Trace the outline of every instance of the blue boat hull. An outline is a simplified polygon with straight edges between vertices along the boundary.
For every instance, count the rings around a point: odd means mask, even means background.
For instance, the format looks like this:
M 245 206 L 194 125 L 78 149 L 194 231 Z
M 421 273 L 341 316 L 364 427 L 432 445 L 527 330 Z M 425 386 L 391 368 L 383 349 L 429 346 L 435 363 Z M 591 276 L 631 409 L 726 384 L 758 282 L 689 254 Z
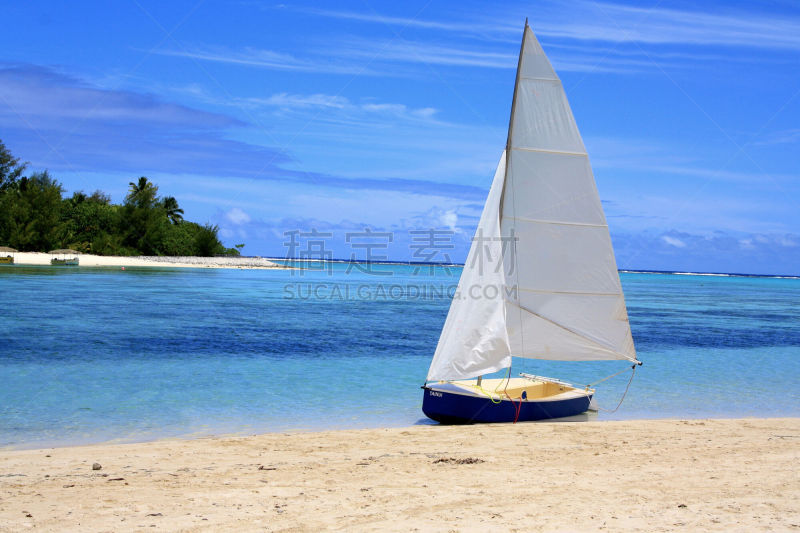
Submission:
M 423 412 L 427 417 L 444 424 L 459 424 L 531 421 L 567 417 L 577 415 L 588 411 L 592 394 L 560 400 L 524 401 L 503 399 L 497 404 L 487 397 L 474 396 L 433 389 L 424 385 Z

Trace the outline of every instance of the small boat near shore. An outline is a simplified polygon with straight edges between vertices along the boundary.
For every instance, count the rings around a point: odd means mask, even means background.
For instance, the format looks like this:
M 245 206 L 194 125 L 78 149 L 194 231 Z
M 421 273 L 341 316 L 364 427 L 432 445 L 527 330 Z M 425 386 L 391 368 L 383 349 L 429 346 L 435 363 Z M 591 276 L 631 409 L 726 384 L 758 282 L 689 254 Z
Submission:
M 50 261 L 51 266 L 79 266 L 79 258 L 75 257 L 73 258 L 66 258 L 62 259 L 58 258 L 52 258 Z
M 638 364 L 624 298 L 607 225 L 586 151 L 561 83 L 526 20 L 518 65 L 506 146 L 501 157 L 424 385 L 423 414 L 440 423 L 517 422 L 576 416 L 589 410 L 595 391 L 589 386 L 577 387 L 557 379 L 525 374 L 511 378 L 512 358 L 572 361 L 622 360 L 634 373 Z M 486 379 L 482 376 L 506 370 L 506 377 Z
M 47 253 L 57 256 L 50 259 L 50 266 L 79 266 L 79 258 L 78 256 L 80 252 L 70 249 L 56 249 Z
M 10 254 L 17 252 L 17 250 L 13 248 L 4 246 L 0 246 L 0 260 L 0 264 L 14 264 L 14 256 Z
M 450 424 L 505 422 L 527 421 L 569 417 L 589 411 L 593 391 L 576 388 L 569 384 L 555 379 L 521 374 L 520 378 L 504 378 L 484 379 L 481 383 L 471 380 L 447 381 L 428 385 L 423 410 L 428 417 L 441 423 Z

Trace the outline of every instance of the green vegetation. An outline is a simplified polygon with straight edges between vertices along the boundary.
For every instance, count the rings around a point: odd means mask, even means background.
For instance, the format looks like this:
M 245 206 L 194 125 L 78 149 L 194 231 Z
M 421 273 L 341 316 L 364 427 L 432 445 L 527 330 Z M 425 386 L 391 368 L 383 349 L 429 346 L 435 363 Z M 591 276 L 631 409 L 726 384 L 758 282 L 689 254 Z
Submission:
M 218 237 L 218 225 L 200 224 L 183 220 L 183 211 L 174 197 L 159 197 L 157 186 L 144 176 L 132 183 L 122 205 L 111 204 L 110 196 L 99 190 L 89 195 L 78 191 L 68 198 L 63 198 L 63 186 L 45 171 L 26 175 L 27 164 L 14 157 L 0 140 L 0 245 L 9 246 L 22 251 L 47 251 L 58 248 L 71 248 L 81 252 L 102 255 L 148 255 L 193 256 L 240 255 L 238 248 L 224 248 Z

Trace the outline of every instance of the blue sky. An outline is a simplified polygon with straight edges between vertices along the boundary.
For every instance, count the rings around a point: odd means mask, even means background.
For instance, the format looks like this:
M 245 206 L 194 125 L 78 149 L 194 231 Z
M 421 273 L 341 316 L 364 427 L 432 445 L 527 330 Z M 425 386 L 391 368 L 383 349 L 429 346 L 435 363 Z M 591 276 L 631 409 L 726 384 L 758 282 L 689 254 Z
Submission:
M 561 77 L 591 159 L 621 268 L 800 274 L 800 5 L 794 2 L 638 2 L 508 2 L 488 8 L 486 2 L 382 2 L 368 1 L 272 4 L 265 2 L 151 2 L 138 0 L 111 3 L 9 2 L 3 9 L 7 24 L 0 37 L 0 139 L 35 170 L 46 168 L 71 191 L 101 189 L 120 202 L 130 181 L 143 174 L 159 185 L 161 194 L 177 197 L 189 220 L 218 224 L 226 244 L 245 243 L 245 254 L 285 256 L 285 231 L 316 229 L 335 258 L 363 252 L 345 241 L 346 232 L 391 232 L 394 237 L 375 240 L 374 257 L 414 259 L 413 230 L 436 228 L 452 232 L 452 249 L 440 248 L 436 259 L 463 260 L 505 140 L 521 31 L 526 16 Z

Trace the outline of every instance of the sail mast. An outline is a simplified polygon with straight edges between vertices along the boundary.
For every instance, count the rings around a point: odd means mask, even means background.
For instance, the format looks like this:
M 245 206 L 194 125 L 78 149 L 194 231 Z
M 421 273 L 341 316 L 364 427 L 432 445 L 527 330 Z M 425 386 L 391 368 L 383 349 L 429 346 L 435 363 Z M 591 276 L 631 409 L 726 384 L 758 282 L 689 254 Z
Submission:
M 526 33 L 528 29 L 528 19 L 526 16 L 523 32 L 515 78 L 514 88 L 510 113 L 505 152 L 505 170 L 506 174 L 503 178 L 507 178 L 507 174 L 509 166 L 512 146 L 512 135 L 515 111 L 517 100 L 517 94 L 519 85 L 521 69 L 525 49 Z M 503 205 L 505 194 L 505 186 L 501 193 L 500 206 Z
M 506 159 L 504 184 L 508 185 L 508 174 L 510 166 L 510 160 L 512 152 L 512 143 L 515 114 L 523 59 L 525 52 L 526 35 L 529 30 L 528 21 L 526 16 L 520 47 L 510 114 L 505 153 Z M 515 274 L 514 287 L 519 287 L 519 265 L 518 261 L 517 244 L 513 224 L 509 231 L 511 239 L 510 243 L 513 249 L 513 271 Z M 500 215 L 502 218 L 502 208 L 506 194 L 506 187 L 504 186 L 501 196 L 500 203 L 498 207 L 501 211 Z M 514 192 L 512 182 L 512 188 L 511 195 L 514 212 L 516 212 L 516 196 Z M 518 323 L 522 323 L 522 312 L 520 307 L 517 307 Z M 520 338 L 522 350 L 524 353 L 524 336 L 521 332 L 521 338 Z
M 517 98 L 521 69 L 524 53 L 526 37 L 526 33 L 529 27 L 527 16 L 526 18 L 523 33 L 515 79 L 514 88 L 507 135 L 507 140 L 505 153 L 506 157 L 506 176 L 509 168 L 509 159 L 511 154 L 512 140 L 512 135 Z M 501 206 L 502 204 L 502 197 L 501 199 Z

